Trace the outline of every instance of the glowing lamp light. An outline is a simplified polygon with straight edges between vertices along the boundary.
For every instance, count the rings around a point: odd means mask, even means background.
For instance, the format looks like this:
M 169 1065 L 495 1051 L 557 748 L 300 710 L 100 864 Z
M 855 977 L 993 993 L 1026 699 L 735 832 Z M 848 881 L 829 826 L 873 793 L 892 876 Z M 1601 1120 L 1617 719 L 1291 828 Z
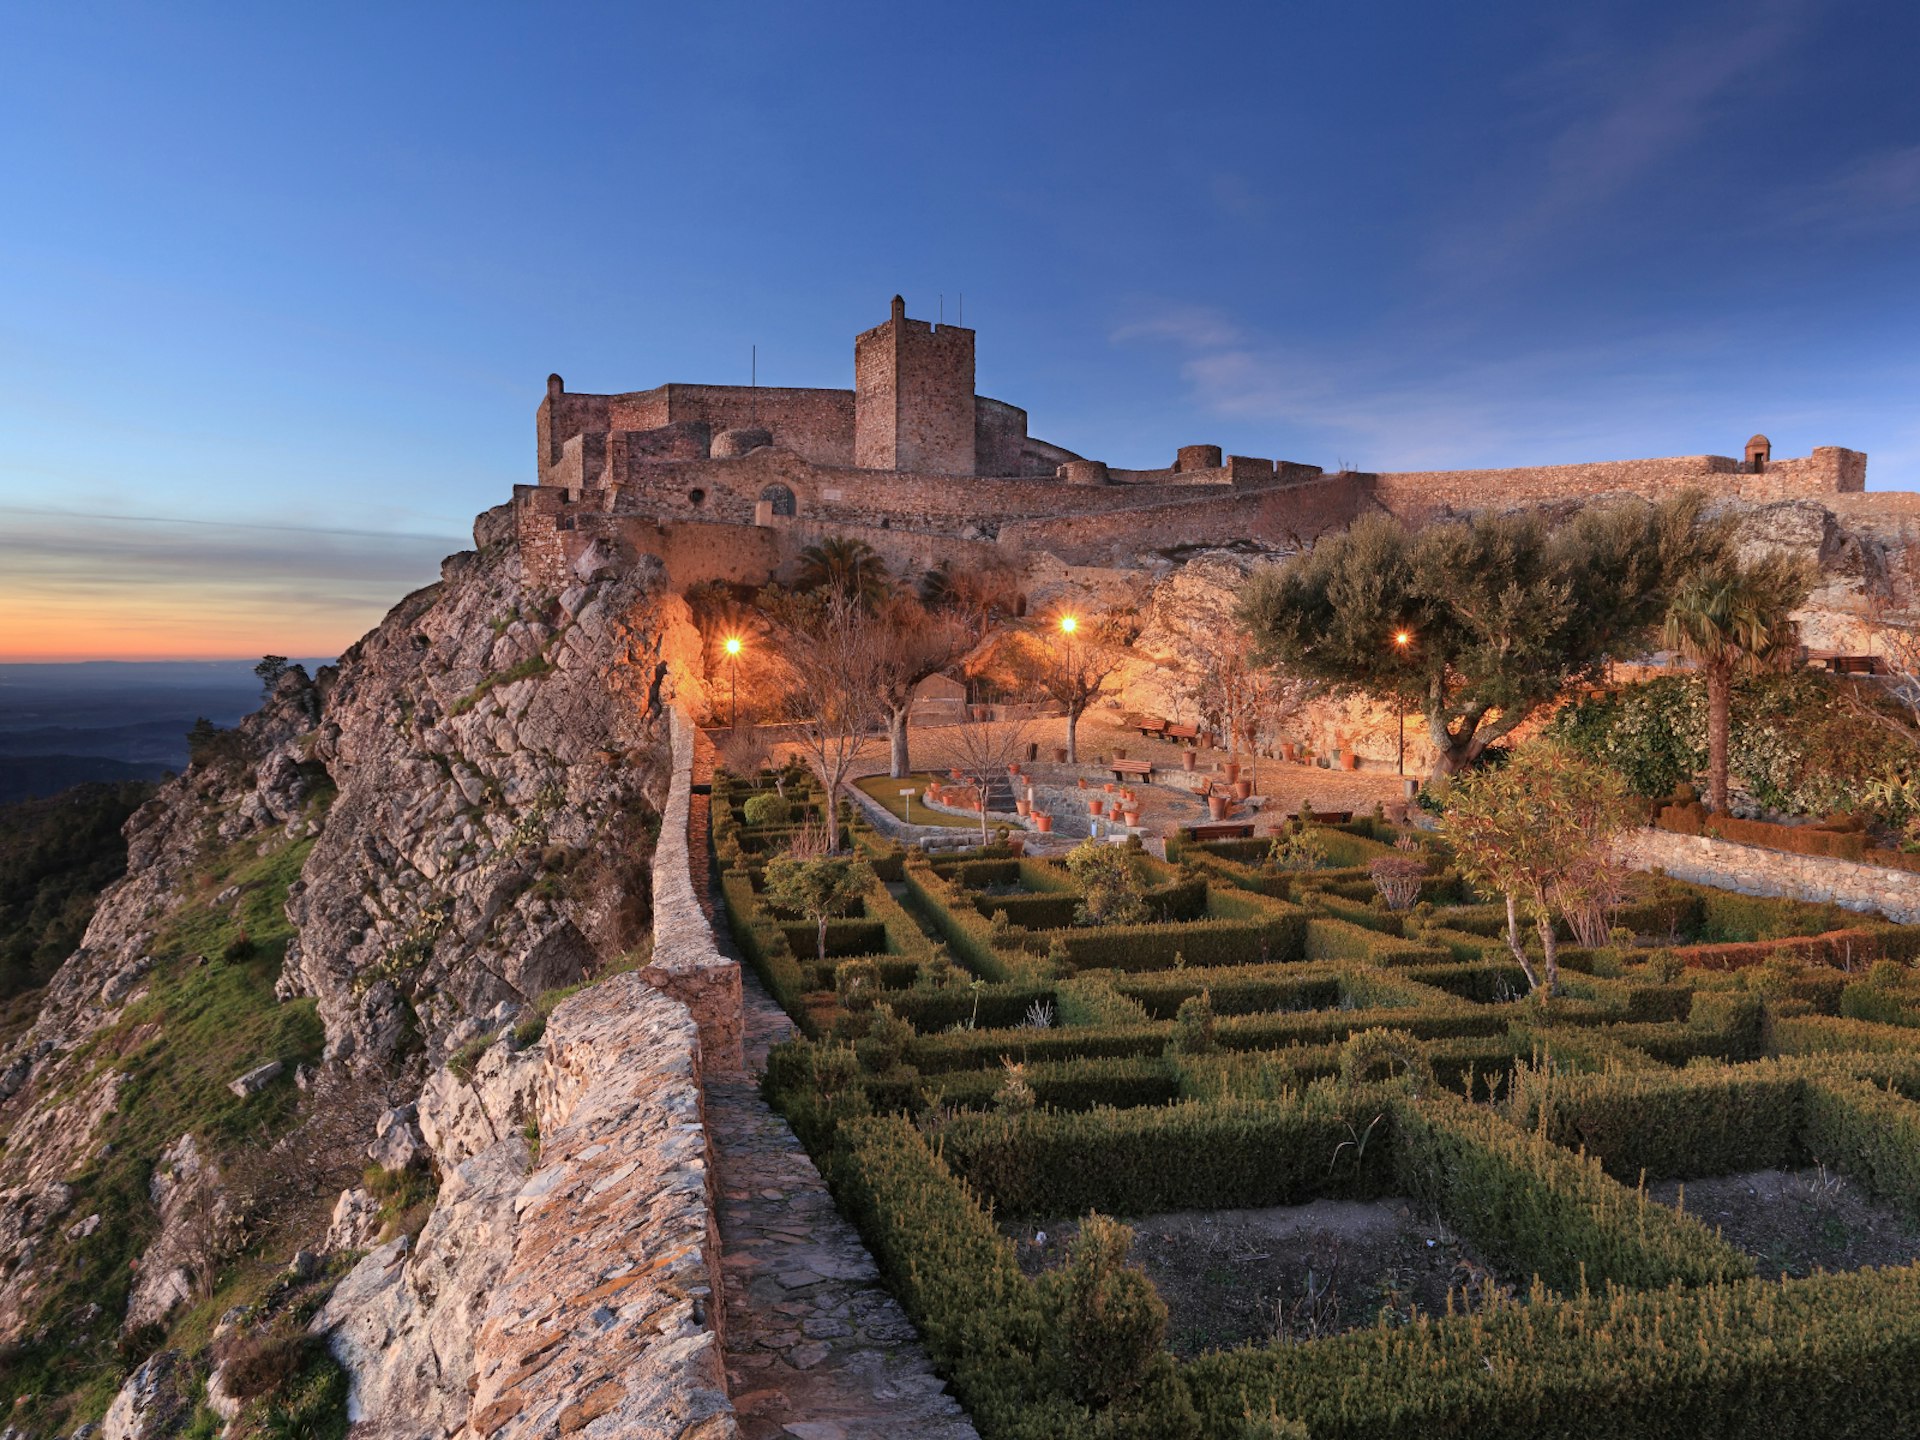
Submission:
M 1070 615 L 1062 618 L 1060 622 L 1060 627 L 1062 631 L 1068 634 L 1073 634 L 1077 629 L 1077 619 Z
M 727 654 L 732 657 L 737 657 L 742 650 L 742 641 L 737 637 L 728 637 L 724 642 L 724 648 Z
M 1403 630 L 1396 633 L 1394 637 L 1394 643 L 1399 647 L 1404 648 L 1410 643 L 1411 637 L 1409 632 Z

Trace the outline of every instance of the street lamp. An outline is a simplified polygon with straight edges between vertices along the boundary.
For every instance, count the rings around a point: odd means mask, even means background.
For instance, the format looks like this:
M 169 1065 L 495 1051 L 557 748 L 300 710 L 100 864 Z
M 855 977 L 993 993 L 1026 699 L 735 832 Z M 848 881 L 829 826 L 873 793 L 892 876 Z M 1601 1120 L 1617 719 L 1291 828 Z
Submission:
M 1404 777 L 1405 741 L 1405 726 L 1406 714 L 1404 704 L 1398 707 L 1398 773 Z M 1412 641 L 1411 632 L 1402 628 L 1394 634 L 1393 641 L 1401 656 L 1405 655 Z
M 742 649 L 742 640 L 736 636 L 728 636 L 724 642 L 724 649 L 730 663 L 730 707 L 731 713 L 730 728 L 737 729 L 738 714 L 737 701 L 737 675 L 738 659 Z
M 1069 635 L 1075 634 L 1077 627 L 1077 618 L 1071 615 L 1067 615 L 1060 620 L 1060 627 L 1063 632 Z

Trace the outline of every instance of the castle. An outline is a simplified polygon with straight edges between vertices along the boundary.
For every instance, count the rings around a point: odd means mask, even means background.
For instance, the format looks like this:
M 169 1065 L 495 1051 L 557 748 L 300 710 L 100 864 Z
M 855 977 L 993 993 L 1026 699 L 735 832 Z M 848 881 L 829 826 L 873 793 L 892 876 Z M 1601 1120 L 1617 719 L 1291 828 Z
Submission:
M 1569 502 L 1617 492 L 1652 497 L 1690 487 L 1756 501 L 1831 497 L 1865 490 L 1865 454 L 1826 446 L 1803 458 L 1774 459 L 1766 436 L 1754 435 L 1739 458 L 1709 455 L 1497 470 L 1330 474 L 1311 464 L 1223 454 L 1217 445 L 1183 446 L 1165 469 L 1122 469 L 1029 436 L 1025 410 L 975 393 L 975 331 L 908 318 L 903 298 L 894 296 L 888 320 L 855 336 L 852 390 L 670 384 L 623 394 L 574 394 L 553 374 L 538 410 L 537 484 L 516 486 L 510 515 L 529 573 L 543 584 L 643 554 L 658 555 L 679 587 L 714 579 L 756 584 L 781 576 L 805 547 L 831 535 L 863 539 L 896 566 L 1030 566 L 1043 557 L 1070 566 L 1131 568 L 1147 554 L 1244 541 L 1297 546 L 1374 508 L 1419 520 L 1449 513 Z

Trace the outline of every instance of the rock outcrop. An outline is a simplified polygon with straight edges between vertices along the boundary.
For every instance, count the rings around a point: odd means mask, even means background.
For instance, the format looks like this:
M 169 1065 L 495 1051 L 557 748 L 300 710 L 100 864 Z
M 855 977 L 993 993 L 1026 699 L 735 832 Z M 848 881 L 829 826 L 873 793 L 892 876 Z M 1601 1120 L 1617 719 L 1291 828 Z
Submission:
M 515 1052 L 509 1036 L 485 1053 L 466 1082 L 442 1067 L 423 1090 L 419 1118 L 444 1179 L 432 1216 L 415 1242 L 399 1237 L 362 1258 L 312 1322 L 352 1377 L 350 1412 L 362 1437 L 584 1435 L 719 1440 L 734 1433 L 719 1347 L 718 1239 L 713 1229 L 707 1144 L 701 1117 L 698 1037 L 687 1008 L 631 973 L 602 982 L 558 1005 L 538 1046 Z M 336 1214 L 360 1207 L 348 1191 Z
M 657 563 L 601 569 L 555 593 L 526 584 L 516 549 L 482 519 L 483 550 L 449 558 L 438 583 L 406 598 L 365 638 L 311 679 L 296 667 L 234 732 L 221 732 L 128 823 L 129 873 L 104 895 L 84 940 L 42 994 L 35 1022 L 0 1051 L 0 1344 L 107 1359 L 126 1326 L 160 1322 L 221 1258 L 270 1230 L 310 1249 L 368 1244 L 378 1203 L 367 1195 L 330 1218 L 324 1203 L 373 1156 L 391 1169 L 428 1162 L 427 1114 L 379 1120 L 411 1102 L 450 1050 L 528 1017 L 542 992 L 583 980 L 649 938 L 653 828 L 667 788 L 665 708 L 698 646 L 683 602 L 663 588 Z M 281 1047 L 235 1054 L 203 1074 L 166 1023 L 224 967 L 257 964 L 264 916 L 284 939 L 277 989 L 219 990 L 219 1004 L 256 1006 L 237 1018 Z M 480 1234 L 520 1160 L 498 1148 L 528 1145 L 509 1106 L 495 1135 L 471 1136 L 442 1167 L 444 1226 Z M 458 1289 L 473 1262 L 446 1253 L 412 1267 Z M 146 1122 L 157 1085 L 180 1122 L 158 1136 Z M 202 1127 L 235 1106 L 249 1119 Z

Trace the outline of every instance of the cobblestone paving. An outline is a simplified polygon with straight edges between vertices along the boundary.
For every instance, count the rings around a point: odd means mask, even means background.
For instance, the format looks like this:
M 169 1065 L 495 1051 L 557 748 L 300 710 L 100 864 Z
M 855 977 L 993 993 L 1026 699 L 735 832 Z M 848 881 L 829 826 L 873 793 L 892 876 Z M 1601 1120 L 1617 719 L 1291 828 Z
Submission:
M 715 1150 L 725 1289 L 729 1383 L 744 1440 L 796 1437 L 800 1440 L 977 1440 L 976 1432 L 929 1363 L 914 1327 L 882 1285 L 872 1259 L 854 1229 L 836 1212 L 820 1174 L 785 1122 L 767 1107 L 755 1087 L 770 1047 L 791 1035 L 791 1024 L 750 971 L 744 973 L 747 1072 L 751 1078 L 710 1077 L 706 1091 L 706 1117 Z M 723 921 L 717 930 L 722 949 L 734 955 Z

